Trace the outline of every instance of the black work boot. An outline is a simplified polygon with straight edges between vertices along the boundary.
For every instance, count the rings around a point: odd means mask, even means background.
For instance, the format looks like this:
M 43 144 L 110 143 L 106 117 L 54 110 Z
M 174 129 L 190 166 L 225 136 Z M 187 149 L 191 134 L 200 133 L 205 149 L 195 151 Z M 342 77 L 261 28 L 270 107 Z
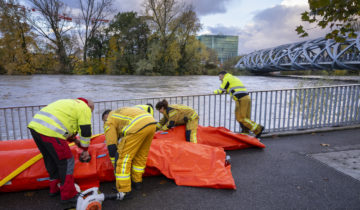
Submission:
M 60 195 L 60 191 L 56 191 L 58 192 L 50 193 L 49 194 L 50 197 L 55 197 L 59 195 Z
M 79 196 L 80 196 L 80 193 L 77 194 L 73 197 L 67 200 L 61 200 L 61 203 L 64 204 L 76 204 Z
M 240 125 L 242 129 L 242 130 L 241 134 L 248 135 L 250 134 L 250 130 L 242 124 L 240 124 Z
M 264 126 L 261 126 L 260 132 L 256 135 L 256 138 L 260 138 L 262 134 L 262 133 L 264 130 L 265 129 Z
M 141 182 L 132 182 L 132 188 L 136 190 L 141 190 L 143 186 L 143 183 Z

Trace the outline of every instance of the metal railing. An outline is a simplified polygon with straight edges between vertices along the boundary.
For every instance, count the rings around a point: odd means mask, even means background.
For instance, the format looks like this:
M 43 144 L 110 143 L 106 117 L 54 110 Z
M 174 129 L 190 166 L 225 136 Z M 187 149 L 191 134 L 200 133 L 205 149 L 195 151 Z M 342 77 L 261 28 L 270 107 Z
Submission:
M 338 86 L 334 86 L 277 90 L 257 91 L 250 92 L 252 103 L 252 108 L 251 119 L 260 124 L 265 125 L 265 132 L 269 133 L 302 130 L 319 128 L 360 124 L 360 85 L 342 85 Z M 241 128 L 236 121 L 234 112 L 235 106 L 235 102 L 227 95 L 193 95 L 185 96 L 167 97 L 169 104 L 185 104 L 195 109 L 198 113 L 200 117 L 199 124 L 204 126 L 225 127 L 235 132 L 241 132 Z M 38 106 L 14 107 L 0 108 L 0 140 L 21 139 L 32 138 L 26 126 L 35 114 L 44 106 L 40 105 Z M 146 98 L 144 99 L 105 101 L 95 102 L 95 107 L 92 118 L 93 128 L 93 133 L 95 134 L 103 132 L 101 117 L 103 111 L 107 109 L 115 109 L 119 107 L 150 103 L 154 105 L 164 98 Z M 160 119 L 160 112 L 154 111 L 155 119 Z

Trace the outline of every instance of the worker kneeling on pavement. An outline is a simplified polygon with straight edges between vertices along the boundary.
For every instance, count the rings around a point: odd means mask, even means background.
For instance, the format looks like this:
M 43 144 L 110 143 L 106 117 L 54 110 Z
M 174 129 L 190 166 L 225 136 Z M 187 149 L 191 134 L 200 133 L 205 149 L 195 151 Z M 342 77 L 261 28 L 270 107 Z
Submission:
M 197 143 L 197 133 L 198 123 L 199 117 L 195 110 L 187 106 L 178 104 L 168 105 L 168 102 L 164 99 L 156 104 L 156 108 L 159 112 L 163 114 L 163 118 L 157 123 L 157 130 L 167 130 L 177 125 L 186 125 L 186 132 L 185 130 L 186 141 L 194 143 Z
M 120 200 L 130 197 L 132 186 L 136 189 L 140 189 L 142 185 L 142 176 L 145 170 L 147 158 L 150 147 L 156 128 L 156 122 L 152 115 L 141 109 L 134 107 L 124 107 L 113 111 L 107 110 L 101 115 L 104 122 L 104 131 L 110 158 L 114 166 L 115 170 L 116 186 L 117 190 L 121 196 Z
M 240 124 L 242 128 L 242 134 L 249 134 L 249 131 L 252 131 L 256 135 L 256 139 L 260 137 L 264 129 L 263 125 L 258 124 L 250 119 L 251 113 L 251 100 L 249 95 L 246 89 L 241 80 L 236 77 L 225 71 L 221 71 L 219 74 L 219 78 L 222 82 L 220 89 L 214 90 L 214 94 L 229 93 L 236 103 L 235 108 L 235 115 L 236 119 Z
M 53 102 L 40 110 L 33 118 L 28 127 L 34 140 L 42 155 L 44 160 L 45 166 L 50 177 L 50 196 L 54 196 L 60 193 L 61 199 L 63 203 L 72 202 L 76 202 L 77 195 L 78 193 L 75 187 L 73 174 L 75 162 L 67 141 L 74 142 L 83 150 L 80 156 L 83 161 L 87 161 L 91 158 L 87 150 L 88 150 L 92 133 L 91 130 L 91 120 L 92 112 L 94 108 L 94 103 L 90 100 L 82 98 L 76 99 L 64 99 Z M 80 138 L 78 141 L 75 137 L 79 132 Z M 58 187 L 58 183 L 60 183 L 60 188 Z

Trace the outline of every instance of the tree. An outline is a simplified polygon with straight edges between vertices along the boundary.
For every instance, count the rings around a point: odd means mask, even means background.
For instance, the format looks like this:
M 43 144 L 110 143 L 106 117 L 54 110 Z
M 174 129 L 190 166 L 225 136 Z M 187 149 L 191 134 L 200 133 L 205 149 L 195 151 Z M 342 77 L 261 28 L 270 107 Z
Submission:
M 180 28 L 180 18 L 179 18 L 184 10 L 185 5 L 174 0 L 146 0 L 144 4 L 145 12 L 146 16 L 149 21 L 150 27 L 153 31 L 153 35 L 150 40 L 159 43 L 160 49 L 157 62 L 156 63 L 155 68 L 159 73 L 164 74 L 170 74 L 172 73 L 167 71 L 174 71 L 177 67 L 177 63 L 180 57 L 178 50 L 179 46 L 176 42 L 176 33 L 179 26 Z
M 125 12 L 123 13 L 118 13 L 111 22 L 107 31 L 108 33 L 112 35 L 112 38 L 115 43 L 115 47 L 117 52 L 122 52 L 115 55 L 119 56 L 116 62 L 121 62 L 126 69 L 126 73 L 130 74 L 134 74 L 137 62 L 142 59 L 146 59 L 146 55 L 148 46 L 148 39 L 150 31 L 143 17 L 139 17 L 136 12 Z
M 26 11 L 18 5 L 16 1 L 11 0 L 6 2 L 4 0 L 0 0 L 0 34 L 2 35 L 0 39 L 0 69 L 9 74 L 30 74 L 35 72 L 34 59 L 30 50 L 34 51 L 37 47 L 35 40 L 35 35 L 31 32 L 30 27 L 25 20 L 25 16 L 27 15 Z
M 354 26 L 358 25 L 359 21 L 360 13 L 360 0 L 308 0 L 310 8 L 310 11 L 305 11 L 301 17 L 303 21 L 311 23 L 315 23 L 323 29 L 330 26 L 331 32 L 326 34 L 326 38 L 330 39 L 334 39 L 339 42 L 345 41 L 345 37 L 356 37 L 355 30 L 357 29 Z M 297 33 L 302 37 L 308 36 L 308 34 L 301 25 L 296 28 Z
M 34 9 L 39 12 L 40 16 L 36 15 L 27 19 L 39 35 L 43 36 L 53 47 L 57 56 L 58 61 L 60 66 L 55 71 L 55 73 L 71 73 L 70 61 L 66 47 L 66 41 L 72 40 L 69 36 L 68 31 L 73 28 L 66 22 L 66 15 L 68 12 L 68 8 L 59 0 L 29 0 L 32 4 Z
M 196 33 L 200 30 L 201 26 L 200 22 L 196 15 L 196 14 L 193 10 L 192 6 L 188 6 L 178 19 L 179 25 L 180 25 L 177 30 L 177 39 L 179 43 L 181 59 L 178 62 L 178 68 L 177 72 L 181 74 L 191 71 L 192 74 L 197 73 L 193 71 L 196 67 L 200 66 L 201 54 L 204 50 L 203 51 L 199 50 L 201 49 L 199 42 L 195 37 Z
M 197 40 L 195 36 L 190 36 L 184 49 L 180 51 L 182 52 L 182 54 L 181 58 L 179 61 L 179 66 L 177 70 L 177 73 L 181 75 L 194 74 L 202 74 L 203 67 L 206 62 L 206 60 L 208 60 L 209 53 L 207 50 L 205 45 L 203 44 L 198 40 Z
M 79 31 L 80 38 L 83 43 L 83 61 L 86 62 L 89 45 L 89 41 L 94 37 L 103 23 L 107 22 L 106 17 L 111 10 L 112 0 L 97 0 L 99 1 L 91 0 L 79 0 L 80 7 L 81 13 L 78 23 L 82 25 L 77 28 L 79 28 L 78 33 Z
M 101 58 L 106 57 L 109 49 L 108 43 L 109 45 L 109 38 L 107 34 L 108 33 L 101 32 L 97 32 L 88 42 L 88 51 L 87 55 L 92 59 L 96 59 L 101 60 Z

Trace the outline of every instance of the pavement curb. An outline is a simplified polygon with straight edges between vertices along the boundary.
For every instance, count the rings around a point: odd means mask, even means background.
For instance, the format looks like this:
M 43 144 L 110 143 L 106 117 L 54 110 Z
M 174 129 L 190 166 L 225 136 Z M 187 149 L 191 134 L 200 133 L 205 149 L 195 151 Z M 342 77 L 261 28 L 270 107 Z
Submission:
M 277 136 L 287 136 L 298 135 L 314 133 L 318 133 L 336 131 L 347 130 L 352 129 L 356 129 L 360 128 L 360 124 L 358 125 L 345 126 L 337 127 L 332 127 L 318 128 L 314 129 L 298 130 L 292 131 L 282 132 L 266 133 L 261 136 L 261 138 L 269 138 Z

